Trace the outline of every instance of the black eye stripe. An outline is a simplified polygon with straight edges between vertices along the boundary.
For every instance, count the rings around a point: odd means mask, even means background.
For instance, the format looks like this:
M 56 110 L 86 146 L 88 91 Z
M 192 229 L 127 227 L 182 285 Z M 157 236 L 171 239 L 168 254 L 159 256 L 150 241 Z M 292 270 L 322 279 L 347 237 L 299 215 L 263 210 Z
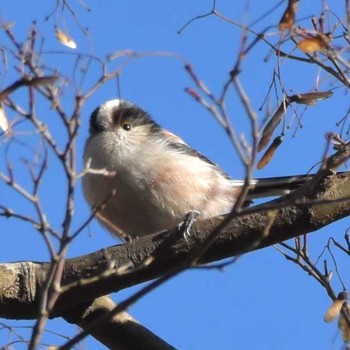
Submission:
M 122 110 L 118 109 L 114 111 L 113 110 L 112 120 L 113 124 L 117 125 L 118 124 L 120 123 L 121 118 Z
M 98 116 L 100 111 L 100 107 L 97 107 L 92 113 L 90 117 L 90 133 L 97 132 L 99 132 L 103 130 L 103 129 L 98 120 Z
M 121 128 L 127 131 L 140 126 L 147 126 L 151 133 L 155 134 L 161 131 L 161 127 L 153 121 L 147 112 L 136 106 L 129 103 L 124 102 L 111 107 L 105 105 L 101 105 L 94 110 L 90 118 L 90 134 L 96 134 L 94 133 L 114 131 Z
M 118 124 L 123 125 L 124 122 L 131 124 L 130 121 L 131 122 L 134 116 L 134 111 L 129 108 L 125 108 L 119 107 L 117 109 L 113 111 L 113 114 L 112 119 L 114 124 Z

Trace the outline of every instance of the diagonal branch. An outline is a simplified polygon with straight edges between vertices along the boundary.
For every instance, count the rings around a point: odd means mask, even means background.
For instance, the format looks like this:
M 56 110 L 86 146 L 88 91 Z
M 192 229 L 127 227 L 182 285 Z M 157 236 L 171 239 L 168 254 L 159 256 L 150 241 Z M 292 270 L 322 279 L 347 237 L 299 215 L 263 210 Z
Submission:
M 175 350 L 175 349 L 135 320 L 130 315 L 125 312 L 121 312 L 102 325 L 96 327 L 91 331 L 91 335 L 110 349 L 127 350 Z M 83 329 L 96 319 L 108 313 L 115 308 L 116 304 L 107 295 L 96 299 L 92 302 L 77 308 L 64 319 L 67 321 L 76 324 Z

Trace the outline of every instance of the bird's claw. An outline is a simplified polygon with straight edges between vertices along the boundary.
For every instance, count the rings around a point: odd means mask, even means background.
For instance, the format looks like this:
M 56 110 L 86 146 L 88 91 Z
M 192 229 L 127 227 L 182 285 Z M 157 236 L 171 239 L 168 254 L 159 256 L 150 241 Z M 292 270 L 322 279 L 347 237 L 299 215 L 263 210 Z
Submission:
M 183 234 L 185 239 L 189 238 L 191 234 L 191 230 L 192 226 L 195 222 L 197 218 L 200 214 L 200 212 L 194 210 L 189 212 L 188 212 L 185 217 L 184 221 L 182 221 L 179 225 L 179 231 Z

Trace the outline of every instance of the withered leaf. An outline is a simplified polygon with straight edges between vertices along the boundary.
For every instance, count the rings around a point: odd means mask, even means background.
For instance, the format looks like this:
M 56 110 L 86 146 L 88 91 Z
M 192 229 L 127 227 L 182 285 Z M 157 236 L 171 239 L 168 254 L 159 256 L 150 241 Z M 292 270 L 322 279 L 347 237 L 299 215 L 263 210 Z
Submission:
M 316 105 L 317 101 L 326 99 L 332 96 L 334 92 L 330 91 L 315 91 L 317 92 L 313 92 L 301 94 L 297 94 L 290 96 L 289 97 L 289 101 L 301 104 L 312 105 L 310 106 Z
M 260 160 L 257 165 L 257 167 L 259 170 L 263 168 L 270 162 L 276 151 L 283 141 L 283 137 L 281 136 L 277 136 L 272 143 L 266 151 Z
M 346 318 L 344 317 L 342 313 L 341 313 L 339 317 L 338 323 L 338 327 L 341 332 L 342 336 L 344 342 L 349 342 L 350 340 L 350 328 Z M 345 304 L 345 309 L 348 314 L 349 316 L 350 314 L 350 308 L 349 304 Z
M 324 321 L 328 323 L 329 322 L 331 322 L 336 319 L 339 315 L 342 307 L 344 303 L 347 299 L 347 293 L 343 291 L 344 292 L 340 292 L 337 297 L 327 311 L 324 317 Z
M 262 149 L 266 147 L 272 136 L 272 135 L 276 128 L 279 124 L 286 110 L 289 105 L 289 99 L 285 98 L 279 106 L 274 114 L 271 119 L 265 127 L 262 133 L 262 136 L 257 147 L 259 153 Z
M 339 315 L 342 307 L 345 301 L 346 300 L 342 300 L 336 299 L 329 308 L 326 313 L 324 317 L 324 321 L 328 323 L 334 321 Z
M 302 39 L 297 45 L 299 49 L 305 53 L 310 53 L 317 52 L 317 51 L 329 49 L 330 46 L 329 46 L 331 39 L 330 37 L 324 34 L 321 33 L 314 36 L 311 36 L 307 38 Z
M 286 30 L 290 30 L 293 28 L 295 21 L 296 14 L 298 3 L 299 0 L 289 0 L 288 5 L 284 13 L 281 18 L 280 22 L 279 23 L 279 30 L 283 31 Z
M 308 38 L 306 38 L 300 41 L 297 46 L 298 46 L 299 49 L 305 53 L 311 53 L 319 51 L 323 48 L 323 42 L 317 35 L 316 37 Z
M 63 45 L 72 49 L 76 49 L 77 47 L 77 45 L 75 41 L 66 33 L 61 30 L 57 27 L 55 29 L 56 36 L 59 42 Z

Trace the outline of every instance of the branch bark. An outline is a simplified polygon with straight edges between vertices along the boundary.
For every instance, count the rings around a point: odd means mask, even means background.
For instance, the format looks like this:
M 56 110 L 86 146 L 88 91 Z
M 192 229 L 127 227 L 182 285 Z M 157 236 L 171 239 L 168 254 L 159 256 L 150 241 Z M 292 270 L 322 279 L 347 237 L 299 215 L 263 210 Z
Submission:
M 121 245 L 117 245 L 66 261 L 61 283 L 62 287 L 71 285 L 60 296 L 50 317 L 67 316 L 72 310 L 72 306 L 82 305 L 102 296 L 161 276 L 179 263 L 203 242 L 206 237 L 224 220 L 224 216 L 196 222 L 193 226 L 189 237 L 183 237 L 178 228 L 161 233 L 149 235 Z M 312 181 L 290 195 L 269 203 L 249 208 L 233 219 L 217 238 L 210 248 L 202 256 L 198 263 L 205 264 L 266 247 L 300 235 L 315 231 L 350 214 L 350 173 L 334 175 L 324 170 L 321 175 L 317 175 Z M 37 303 L 40 297 L 40 290 L 46 278 L 49 264 L 44 262 L 18 262 L 0 265 L 0 316 L 11 319 L 32 319 L 37 317 Z M 153 262 L 145 263 L 151 256 Z
M 50 317 L 62 317 L 71 322 L 77 323 L 83 328 L 102 314 L 106 314 L 116 305 L 101 296 L 159 277 L 165 274 L 191 254 L 226 218 L 222 216 L 196 222 L 192 227 L 190 236 L 184 237 L 179 228 L 139 238 L 132 242 L 110 247 L 82 256 L 66 260 L 60 288 L 53 285 L 61 292 Z M 321 171 L 309 182 L 289 195 L 265 204 L 248 208 L 236 216 L 224 228 L 209 249 L 203 253 L 198 263 L 204 264 L 239 255 L 275 244 L 297 236 L 315 231 L 350 214 L 350 173 L 336 174 L 327 169 Z M 49 267 L 49 262 L 21 262 L 0 264 L 0 317 L 12 319 L 33 319 L 38 317 L 37 306 L 40 299 L 40 290 L 46 279 Z M 127 314 L 121 313 L 109 321 L 108 328 L 115 331 L 105 333 L 107 326 L 94 329 L 91 334 L 108 346 L 109 342 L 116 339 L 107 334 L 126 334 L 130 328 L 123 323 Z M 159 346 L 153 345 L 152 349 L 172 349 L 169 345 L 141 326 L 141 334 L 155 344 L 159 341 Z M 125 336 L 126 342 L 137 338 Z M 126 348 L 133 349 L 129 343 Z M 136 350 L 139 343 L 135 342 Z
M 176 350 L 172 346 L 168 344 L 163 340 L 139 323 L 126 312 L 121 312 L 98 327 L 94 327 L 90 333 L 94 338 L 98 340 L 110 349 L 127 350 Z M 94 300 L 92 303 L 77 308 L 64 319 L 67 321 L 76 324 L 83 329 L 95 320 L 108 313 L 116 307 L 116 304 L 111 300 L 109 296 L 104 296 Z

